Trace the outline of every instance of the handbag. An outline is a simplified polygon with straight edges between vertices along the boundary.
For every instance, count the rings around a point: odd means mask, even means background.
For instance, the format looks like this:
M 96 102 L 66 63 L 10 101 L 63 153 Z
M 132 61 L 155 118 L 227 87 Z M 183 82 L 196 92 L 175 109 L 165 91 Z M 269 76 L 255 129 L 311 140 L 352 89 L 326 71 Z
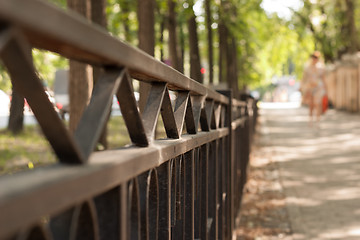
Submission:
M 328 96 L 326 95 L 324 95 L 322 99 L 322 111 L 323 115 L 327 110 L 329 105 L 328 99 Z

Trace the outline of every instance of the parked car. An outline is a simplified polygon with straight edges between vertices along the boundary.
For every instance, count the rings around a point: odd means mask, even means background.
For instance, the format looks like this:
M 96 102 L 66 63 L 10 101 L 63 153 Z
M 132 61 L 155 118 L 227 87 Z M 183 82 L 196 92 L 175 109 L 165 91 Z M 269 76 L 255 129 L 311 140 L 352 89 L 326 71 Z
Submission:
M 3 115 L 8 115 L 9 113 L 10 102 L 10 98 L 4 91 L 0 90 L 0 114 Z
M 55 104 L 62 118 L 64 118 L 65 114 L 69 112 L 69 104 L 68 83 L 68 70 L 64 69 L 60 69 L 55 72 L 54 90 L 54 96 Z

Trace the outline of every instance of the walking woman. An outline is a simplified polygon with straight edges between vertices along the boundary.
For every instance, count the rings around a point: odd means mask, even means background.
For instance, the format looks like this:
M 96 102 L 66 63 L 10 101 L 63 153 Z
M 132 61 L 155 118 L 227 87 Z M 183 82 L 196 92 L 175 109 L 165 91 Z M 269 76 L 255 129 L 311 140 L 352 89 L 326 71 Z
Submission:
M 316 114 L 316 122 L 319 123 L 322 112 L 322 101 L 323 97 L 326 93 L 325 73 L 324 69 L 319 62 L 320 52 L 316 51 L 311 55 L 311 60 L 310 65 L 305 68 L 301 85 L 301 89 L 303 96 L 303 102 L 309 106 L 309 125 L 312 126 L 313 122 L 313 115 Z

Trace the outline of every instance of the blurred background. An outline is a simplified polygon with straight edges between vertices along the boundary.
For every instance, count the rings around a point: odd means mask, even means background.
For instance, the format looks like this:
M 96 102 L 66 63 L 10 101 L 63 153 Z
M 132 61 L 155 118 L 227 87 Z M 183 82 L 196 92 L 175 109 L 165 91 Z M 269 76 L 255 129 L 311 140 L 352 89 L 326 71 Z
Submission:
M 301 104 L 301 95 L 299 88 L 304 68 L 308 62 L 311 53 L 316 50 L 322 53 L 321 61 L 328 69 L 349 54 L 355 56 L 360 47 L 359 39 L 360 15 L 360 0 L 354 0 L 178 0 L 150 0 L 146 1 L 118 0 L 48 0 L 49 4 L 82 15 L 113 36 L 133 46 L 137 47 L 195 80 L 215 89 L 231 88 L 236 98 L 249 94 L 263 102 L 287 102 Z M 80 116 L 87 103 L 99 72 L 96 67 L 82 66 L 83 79 L 74 79 L 71 71 L 80 71 L 70 67 L 72 61 L 56 54 L 39 49 L 33 49 L 32 54 L 34 65 L 49 100 L 71 131 L 75 129 Z M 25 99 L 13 92 L 11 81 L 4 66 L 0 62 L 0 129 L 2 129 L 3 146 L 14 136 L 24 132 L 24 126 L 36 126 L 36 121 Z M 145 98 L 144 88 L 134 79 L 133 84 L 140 110 Z M 70 89 L 88 92 L 86 99 L 79 99 L 76 95 L 71 98 Z M 113 98 L 112 116 L 122 116 L 115 97 Z M 13 154 L 4 146 L 0 155 L 12 160 Z M 2 160 L 0 164 L 0 168 L 5 168 L 5 162 L 9 160 Z M 176 100 L 176 93 L 171 93 L 171 98 Z M 100 148 L 109 146 L 105 141 Z M 74 110 L 76 106 L 82 106 L 80 110 Z

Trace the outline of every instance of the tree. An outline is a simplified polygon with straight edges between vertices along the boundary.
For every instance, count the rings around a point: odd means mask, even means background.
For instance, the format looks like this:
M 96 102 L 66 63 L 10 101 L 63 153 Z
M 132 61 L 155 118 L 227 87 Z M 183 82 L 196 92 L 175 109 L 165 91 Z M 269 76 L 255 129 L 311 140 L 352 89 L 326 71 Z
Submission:
M 193 6 L 194 4 L 192 0 L 189 0 L 188 3 L 189 4 L 188 11 L 188 19 L 187 21 L 189 38 L 190 56 L 190 77 L 195 80 L 201 83 L 203 83 L 203 77 L 201 73 L 201 65 L 200 61 L 199 44 L 197 30 L 196 16 L 193 10 Z
M 71 132 L 74 132 L 79 122 L 83 112 L 88 104 L 91 94 L 93 85 L 92 79 L 92 69 L 89 65 L 75 61 L 76 60 L 69 60 L 69 86 L 70 108 L 70 116 L 69 127 Z M 68 8 L 69 8 L 74 10 L 80 14 L 88 18 L 90 17 L 90 0 L 67 0 Z
M 205 5 L 206 23 L 207 35 L 207 39 L 208 49 L 207 47 L 208 53 L 208 61 L 209 79 L 209 83 L 212 84 L 213 84 L 213 64 L 214 66 L 213 59 L 213 45 L 212 26 L 212 15 L 210 6 L 211 6 L 212 1 L 210 0 L 205 0 Z
M 24 120 L 24 97 L 18 93 L 12 87 L 12 96 L 10 108 L 10 112 L 8 124 L 8 130 L 14 134 L 17 134 L 23 130 Z
M 177 40 L 176 25 L 177 27 L 176 16 L 176 10 L 175 12 L 176 2 L 173 0 L 168 0 L 168 21 L 169 41 L 169 55 L 172 67 L 180 71 L 182 67 L 180 65 L 179 48 L 178 50 Z
M 156 3 L 155 0 L 138 0 L 138 12 L 137 16 L 138 16 L 139 27 L 138 34 L 139 44 L 139 48 L 146 52 L 146 53 L 154 57 L 155 39 L 155 32 L 154 28 L 155 22 L 155 15 L 154 17 L 155 7 Z M 147 96 L 151 86 L 148 83 L 142 82 L 140 84 L 140 110 L 143 111 L 146 103 Z
M 238 97 L 239 90 L 238 85 L 238 69 L 237 50 L 237 46 L 236 42 L 235 33 L 231 31 L 228 26 L 232 24 L 229 20 L 229 16 L 233 16 L 231 9 L 235 9 L 229 0 L 222 0 L 219 10 L 219 32 L 218 30 L 219 38 L 219 78 L 221 82 L 226 82 L 228 87 L 233 90 L 233 97 Z M 236 14 L 233 15 L 236 16 Z
M 304 0 L 304 7 L 295 13 L 296 17 L 292 21 L 297 26 L 296 31 L 304 32 L 303 28 L 310 30 L 313 36 L 315 44 L 315 48 L 322 52 L 326 62 L 332 62 L 341 57 L 342 54 L 347 53 L 352 53 L 360 49 L 356 25 L 355 14 L 357 7 L 357 1 L 351 0 L 341 1 L 343 0 L 338 0 L 334 1 L 330 0 L 316 1 Z
M 345 32 L 348 37 L 348 41 L 347 46 L 349 54 L 350 53 L 354 53 L 360 49 L 358 35 L 355 23 L 355 16 L 354 18 L 355 12 L 354 14 L 355 8 L 355 4 L 354 0 L 345 0 L 346 6 L 346 11 L 345 15 L 346 17 L 346 23 L 345 21 L 346 27 L 346 32 Z

